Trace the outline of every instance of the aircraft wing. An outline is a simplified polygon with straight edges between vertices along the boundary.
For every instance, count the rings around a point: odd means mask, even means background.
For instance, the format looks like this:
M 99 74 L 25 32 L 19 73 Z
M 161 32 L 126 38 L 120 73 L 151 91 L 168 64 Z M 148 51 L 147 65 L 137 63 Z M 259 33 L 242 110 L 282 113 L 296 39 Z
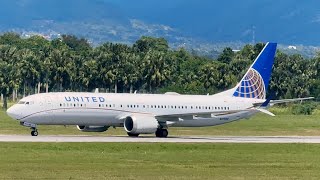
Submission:
M 308 97 L 306 98 L 300 98 L 290 99 L 276 100 L 271 100 L 270 103 L 271 105 L 285 103 L 294 102 L 299 101 L 310 100 L 315 98 L 313 97 Z
M 207 111 L 209 112 L 196 112 L 192 113 L 174 114 L 170 114 L 156 115 L 155 118 L 159 121 L 178 121 L 181 119 L 188 120 L 192 120 L 198 118 L 209 118 L 223 116 L 232 114 L 242 112 L 256 111 L 258 109 L 254 108 L 249 108 L 245 110 L 228 111 L 224 111 L 216 112 L 218 111 L 213 112 Z
M 287 103 L 299 101 L 310 100 L 315 98 L 313 97 L 308 97 L 306 98 L 300 98 L 290 99 L 274 100 L 269 100 L 269 102 L 267 104 L 271 106 L 275 105 L 276 104 Z M 267 103 L 256 103 L 255 102 L 254 107 L 257 107 L 264 106 L 262 105 Z

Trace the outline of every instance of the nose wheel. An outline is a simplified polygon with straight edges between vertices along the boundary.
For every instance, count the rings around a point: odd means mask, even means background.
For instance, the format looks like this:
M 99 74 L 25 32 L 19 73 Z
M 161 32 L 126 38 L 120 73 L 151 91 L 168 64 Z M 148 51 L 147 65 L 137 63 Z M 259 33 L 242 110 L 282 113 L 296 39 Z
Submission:
M 37 125 L 35 124 L 30 123 L 26 122 L 20 122 L 20 125 L 27 127 L 31 127 L 29 128 L 33 131 L 31 131 L 31 136 L 38 136 L 38 134 Z
M 38 136 L 38 130 L 34 127 L 30 128 L 32 129 L 31 134 L 31 136 Z
M 32 130 L 31 132 L 31 136 L 38 136 L 38 131 L 36 130 Z

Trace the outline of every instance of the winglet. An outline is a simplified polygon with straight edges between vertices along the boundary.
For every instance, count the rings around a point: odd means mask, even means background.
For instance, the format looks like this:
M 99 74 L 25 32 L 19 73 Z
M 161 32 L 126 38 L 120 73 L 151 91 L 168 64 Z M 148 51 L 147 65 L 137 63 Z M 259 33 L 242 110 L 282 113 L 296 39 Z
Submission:
M 271 98 L 269 98 L 263 103 L 262 103 L 260 107 L 267 107 L 269 104 L 271 100 Z
M 273 99 L 275 96 L 275 92 L 272 92 L 270 96 L 269 95 L 269 99 L 268 97 L 267 100 L 263 103 L 262 103 L 260 107 L 264 108 L 267 107 L 268 107 L 268 106 L 272 100 L 270 99 Z

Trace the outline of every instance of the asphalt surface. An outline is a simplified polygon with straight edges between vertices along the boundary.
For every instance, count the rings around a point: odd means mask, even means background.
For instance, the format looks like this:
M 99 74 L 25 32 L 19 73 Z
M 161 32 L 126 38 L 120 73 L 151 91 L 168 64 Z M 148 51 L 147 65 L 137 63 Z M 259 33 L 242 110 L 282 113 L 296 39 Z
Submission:
M 29 135 L 0 135 L 0 142 L 127 142 L 134 143 L 138 142 L 145 143 L 320 143 L 320 136 L 194 136 L 183 136 L 163 138 L 158 138 L 147 136 L 143 136 L 135 138 L 124 136 L 68 136 L 44 135 L 40 135 L 36 137 L 33 137 Z

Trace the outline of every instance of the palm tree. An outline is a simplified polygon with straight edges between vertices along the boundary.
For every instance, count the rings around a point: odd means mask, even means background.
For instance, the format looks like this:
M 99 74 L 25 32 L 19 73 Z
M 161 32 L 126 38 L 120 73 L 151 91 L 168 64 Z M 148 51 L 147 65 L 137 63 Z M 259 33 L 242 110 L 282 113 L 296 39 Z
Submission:
M 35 87 L 40 80 L 41 64 L 38 57 L 30 50 L 28 49 L 23 49 L 19 51 L 18 52 L 19 63 L 18 64 L 23 85 L 24 88 L 23 93 L 24 96 L 27 94 L 25 93 L 30 94 L 32 91 L 33 87 Z
M 18 51 L 17 48 L 11 46 L 3 45 L 5 46 L 0 46 L 0 73 L 1 71 L 0 75 L 0 91 L 3 95 L 4 99 L 3 106 L 4 109 L 7 109 L 7 99 L 9 94 L 13 89 L 17 89 L 19 86 L 21 79 L 19 68 L 17 65 L 18 61 L 17 54 Z
M 54 49 L 49 56 L 51 64 L 51 68 L 50 70 L 52 74 L 51 75 L 54 82 L 57 83 L 58 87 L 56 86 L 60 92 L 68 88 L 70 88 L 70 83 L 74 78 L 75 74 L 74 72 L 76 67 L 72 57 L 72 54 L 66 49 Z
M 165 57 L 163 52 L 155 51 L 150 50 L 146 55 L 145 55 L 143 60 L 145 69 L 144 70 L 144 76 L 143 76 L 149 89 L 149 92 L 154 92 L 155 88 L 159 87 L 164 84 L 167 79 L 169 79 L 170 73 L 170 69 L 166 62 Z

